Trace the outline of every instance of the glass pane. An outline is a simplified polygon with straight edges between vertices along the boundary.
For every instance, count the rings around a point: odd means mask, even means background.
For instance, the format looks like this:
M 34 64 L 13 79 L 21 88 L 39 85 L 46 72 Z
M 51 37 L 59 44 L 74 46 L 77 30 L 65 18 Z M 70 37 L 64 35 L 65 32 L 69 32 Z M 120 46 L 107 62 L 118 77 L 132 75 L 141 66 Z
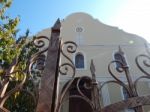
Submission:
M 81 54 L 77 54 L 75 58 L 75 64 L 76 68 L 84 68 L 84 56 Z

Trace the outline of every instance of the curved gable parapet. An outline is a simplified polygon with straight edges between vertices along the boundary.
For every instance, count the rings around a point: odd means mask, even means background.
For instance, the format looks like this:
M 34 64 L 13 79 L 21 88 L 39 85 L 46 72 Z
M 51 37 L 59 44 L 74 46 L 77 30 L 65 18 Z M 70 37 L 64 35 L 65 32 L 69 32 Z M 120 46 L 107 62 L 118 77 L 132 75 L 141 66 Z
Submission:
M 90 15 L 86 13 L 82 12 L 75 12 L 77 13 L 73 13 L 69 15 L 64 19 L 67 20 L 72 19 L 70 20 L 74 19 L 78 19 L 79 17 L 83 18 L 81 17 L 85 18 L 83 17 L 87 18 L 92 19 L 94 18 Z
M 119 29 L 119 28 L 112 26 L 111 26 L 104 24 L 97 19 L 94 18 L 88 14 L 81 12 L 78 13 L 74 13 L 68 16 L 63 20 L 62 21 L 62 25 L 61 34 L 63 39 L 66 40 L 71 40 L 75 41 L 78 40 L 79 35 L 81 40 L 81 37 L 84 42 L 81 44 L 142 44 L 146 42 L 146 40 L 140 37 L 133 34 L 131 34 Z M 78 27 L 82 27 L 83 28 L 83 32 L 76 32 L 76 28 Z

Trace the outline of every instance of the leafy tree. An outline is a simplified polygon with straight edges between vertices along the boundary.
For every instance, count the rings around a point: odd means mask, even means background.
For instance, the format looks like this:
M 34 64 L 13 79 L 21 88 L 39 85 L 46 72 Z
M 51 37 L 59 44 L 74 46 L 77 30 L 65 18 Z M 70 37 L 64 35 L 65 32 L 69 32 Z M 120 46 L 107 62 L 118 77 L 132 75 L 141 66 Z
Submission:
M 10 18 L 9 16 L 5 15 L 5 11 L 11 6 L 12 1 L 10 0 L 0 0 L 0 78 L 1 86 L 0 88 L 2 88 L 7 70 L 11 67 L 11 63 L 13 63 L 13 60 L 16 59 L 18 60 L 16 65 L 14 69 L 14 71 L 17 70 L 23 71 L 27 68 L 28 62 L 28 61 L 31 57 L 31 55 L 38 51 L 38 50 L 28 38 L 29 30 L 27 30 L 26 34 L 18 39 L 17 41 L 16 36 L 16 35 L 18 31 L 17 26 L 20 20 L 18 17 L 14 18 Z M 6 102 L 4 106 L 5 107 L 6 107 L 12 112 L 33 112 L 35 107 L 35 104 L 33 104 L 33 99 L 32 95 L 36 96 L 35 95 L 37 94 L 35 88 L 34 90 L 35 85 L 33 75 L 37 74 L 34 71 L 32 76 L 27 73 L 25 74 L 27 78 L 25 83 L 23 87 L 23 91 L 19 92 L 17 92 L 10 97 Z M 7 89 L 7 92 L 14 88 L 16 85 L 17 84 L 21 82 L 23 78 L 23 74 L 16 72 L 14 75 L 13 73 L 11 78 L 9 78 L 9 83 L 10 83 Z M 28 92 L 25 91 L 29 90 L 28 91 Z
M 13 59 L 18 55 L 21 50 L 22 44 L 19 45 L 15 44 L 16 39 L 15 41 L 16 33 L 18 32 L 17 27 L 17 26 L 19 22 L 20 21 L 18 17 L 17 17 L 13 19 L 5 15 L 5 13 L 6 9 L 10 7 L 11 3 L 11 1 L 5 0 L 1 0 L 0 9 L 0 65 L 3 70 L 8 68 Z

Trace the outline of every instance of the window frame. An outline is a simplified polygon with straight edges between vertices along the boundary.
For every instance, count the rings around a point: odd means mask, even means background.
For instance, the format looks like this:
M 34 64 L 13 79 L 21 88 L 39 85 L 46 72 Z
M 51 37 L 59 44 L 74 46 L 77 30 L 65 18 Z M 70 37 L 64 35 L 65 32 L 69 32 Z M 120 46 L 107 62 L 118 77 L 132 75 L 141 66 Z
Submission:
M 125 62 L 125 66 L 129 66 L 128 61 L 126 55 L 127 54 L 123 54 L 123 55 Z M 114 51 L 113 54 L 113 60 L 116 61 L 117 61 L 115 57 L 115 54 L 119 53 L 119 51 Z M 120 72 L 122 71 L 118 69 L 118 66 L 120 66 L 116 64 L 120 64 L 116 62 L 115 64 L 114 62 L 116 70 L 119 72 Z M 119 61 L 119 60 L 118 59 L 118 61 Z
M 78 52 L 73 55 L 73 59 L 74 65 L 76 69 L 77 70 L 86 70 L 87 67 L 86 62 L 86 56 L 84 52 L 78 51 L 80 52 Z M 76 62 L 75 64 L 76 59 L 75 61 L 76 55 L 78 55 L 79 54 L 83 55 L 84 59 L 84 68 L 76 68 Z

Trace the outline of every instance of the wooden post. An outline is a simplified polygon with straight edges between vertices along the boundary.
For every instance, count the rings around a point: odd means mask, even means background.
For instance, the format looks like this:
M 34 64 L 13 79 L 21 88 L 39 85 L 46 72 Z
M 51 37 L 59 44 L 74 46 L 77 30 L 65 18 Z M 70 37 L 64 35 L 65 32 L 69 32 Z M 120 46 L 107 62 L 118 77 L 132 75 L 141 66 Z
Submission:
M 39 97 L 36 111 L 39 112 L 52 112 L 54 111 L 55 101 L 55 96 L 57 84 L 56 81 L 57 81 L 58 69 L 59 58 L 60 50 L 59 52 L 60 43 L 59 39 L 60 31 L 61 24 L 59 19 L 58 19 L 52 28 L 51 35 L 51 39 L 50 39 L 48 51 L 47 56 L 45 68 L 42 75 L 41 82 L 41 88 L 39 92 Z

